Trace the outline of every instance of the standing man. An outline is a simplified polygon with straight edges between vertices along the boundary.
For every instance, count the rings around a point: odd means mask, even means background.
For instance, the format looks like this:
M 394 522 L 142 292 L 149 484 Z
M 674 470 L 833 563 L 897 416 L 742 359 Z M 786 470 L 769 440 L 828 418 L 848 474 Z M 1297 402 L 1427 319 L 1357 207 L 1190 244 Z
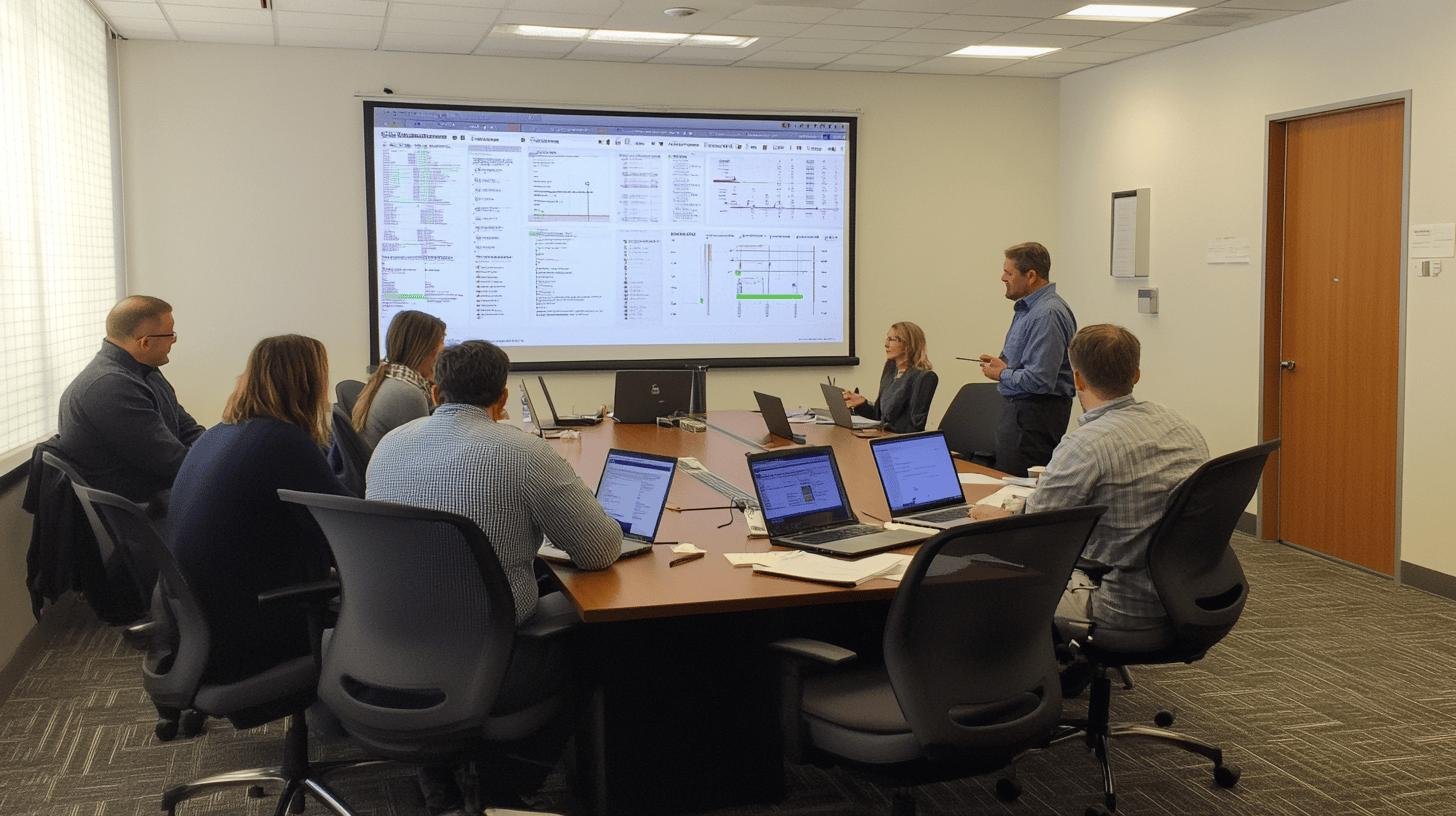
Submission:
M 137 295 L 118 301 L 106 318 L 106 337 L 99 352 L 62 393 L 59 414 L 59 447 L 91 486 L 140 502 L 148 502 L 157 494 L 170 489 L 189 447 L 205 430 L 179 405 L 174 389 L 160 371 L 177 339 L 171 305 L 159 298 Z
M 1045 465 L 1068 426 L 1074 390 L 1072 370 L 1066 349 L 1077 328 L 1074 314 L 1049 281 L 1051 262 L 1049 251 L 1041 243 L 1025 242 L 1005 249 L 1002 276 L 1006 298 L 1014 302 L 1014 313 L 1000 356 L 980 355 L 982 375 L 996 382 L 1005 404 L 997 431 L 995 468 L 1015 476 L 1026 476 L 1028 466 Z

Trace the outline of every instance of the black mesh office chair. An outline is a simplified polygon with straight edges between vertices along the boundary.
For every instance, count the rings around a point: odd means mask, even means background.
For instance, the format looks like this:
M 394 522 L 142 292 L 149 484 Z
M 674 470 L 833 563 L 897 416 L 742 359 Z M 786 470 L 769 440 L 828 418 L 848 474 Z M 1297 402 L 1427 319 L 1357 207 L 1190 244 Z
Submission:
M 340 459 L 335 471 L 343 484 L 353 495 L 362 497 L 365 493 L 367 467 L 373 453 L 363 442 L 353 427 L 350 413 L 339 404 L 335 404 L 332 409 L 331 422 L 335 446 Z
M 786 654 L 782 684 L 785 751 L 790 762 L 820 756 L 858 769 L 888 784 L 903 786 L 984 773 L 1011 766 L 1011 774 L 995 787 L 1002 800 L 1014 800 L 1021 791 L 1014 779 L 1014 761 L 1022 752 L 1047 745 L 1057 730 L 1063 705 L 1050 633 L 1053 614 L 1076 559 L 1105 507 L 1094 505 L 965 525 L 942 533 L 922 545 L 907 570 L 891 606 L 883 639 L 885 665 L 808 674 L 814 663 L 838 665 L 854 660 L 854 653 L 825 643 L 800 639 L 776 642 L 773 647 Z M 914 799 L 902 789 L 894 797 L 894 814 L 914 814 Z
M 964 459 L 989 467 L 995 468 L 996 431 L 1003 408 L 1003 400 L 994 382 L 963 384 L 942 418 L 939 429 L 945 432 L 949 448 Z
M 1144 738 L 1169 743 L 1213 761 L 1215 782 L 1224 788 L 1236 785 L 1242 772 L 1237 766 L 1225 763 L 1221 748 L 1168 729 L 1174 718 L 1170 711 L 1159 711 L 1153 720 L 1159 727 L 1109 724 L 1111 683 L 1107 672 L 1128 666 L 1196 662 L 1234 627 L 1248 598 L 1248 585 L 1230 540 L 1239 519 L 1254 493 L 1269 457 L 1281 444 L 1278 439 L 1210 460 L 1194 472 L 1174 491 L 1149 543 L 1148 570 L 1169 619 L 1167 627 L 1146 631 L 1121 631 L 1093 626 L 1081 651 L 1093 667 L 1093 677 L 1087 719 L 1072 722 L 1100 762 L 1103 771 L 1105 808 L 1116 811 L 1116 795 L 1109 751 L 1111 738 Z
M 365 386 L 364 382 L 356 380 L 343 380 L 336 384 L 335 390 L 337 403 L 344 408 L 345 412 L 352 414 L 355 405 L 360 394 Z
M 554 765 L 557 756 L 531 757 L 532 739 L 545 730 L 563 727 L 571 674 L 563 637 L 577 622 L 574 610 L 554 618 L 538 615 L 518 628 L 510 585 L 488 540 L 476 524 L 463 516 L 384 502 L 280 490 L 282 500 L 306 506 L 323 531 L 335 556 L 341 588 L 341 601 L 334 633 L 324 656 L 318 693 L 358 745 L 374 755 L 414 764 L 443 764 L 476 757 L 487 751 Z
M 212 646 L 210 630 L 201 606 L 178 565 L 141 508 L 123 497 L 90 488 L 76 487 L 79 496 L 93 507 L 115 537 L 147 550 L 158 567 L 157 589 L 153 597 L 154 630 L 143 668 L 143 684 L 159 713 L 158 737 L 170 721 L 173 736 L 180 718 L 184 731 L 193 730 L 204 716 L 225 717 L 240 729 L 252 728 L 288 716 L 282 765 L 223 773 L 166 789 L 160 807 L 171 816 L 181 802 L 227 787 L 248 786 L 250 795 L 260 796 L 263 782 L 282 785 L 275 816 L 282 816 L 291 806 L 294 813 L 302 812 L 305 789 L 338 816 L 355 816 L 322 780 L 332 772 L 376 763 L 372 761 L 309 762 L 304 710 L 316 699 L 317 657 L 309 656 L 292 659 L 234 683 L 214 684 L 203 681 Z M 260 603 L 320 602 L 337 592 L 331 581 L 274 591 L 258 598 Z
M 103 566 L 113 563 L 127 574 L 119 584 L 135 591 L 135 598 L 122 601 L 131 609 L 145 609 L 156 580 L 157 570 L 148 553 L 123 541 L 116 540 L 101 519 L 93 506 L 77 492 L 77 497 L 94 537 Z M 91 487 L 71 462 L 51 448 L 41 452 L 42 463 L 64 475 L 74 489 Z M 142 619 L 123 628 L 123 636 L 129 644 L 136 648 L 145 648 L 150 619 L 144 612 Z

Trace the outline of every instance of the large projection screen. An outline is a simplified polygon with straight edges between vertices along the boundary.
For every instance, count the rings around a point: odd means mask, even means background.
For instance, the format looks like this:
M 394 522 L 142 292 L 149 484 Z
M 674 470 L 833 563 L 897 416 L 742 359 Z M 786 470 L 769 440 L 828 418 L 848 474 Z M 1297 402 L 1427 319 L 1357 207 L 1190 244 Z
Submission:
M 851 117 L 541 109 L 365 101 L 364 109 L 372 361 L 379 361 L 386 327 L 397 312 L 413 308 L 445 319 L 450 342 L 480 337 L 505 347 L 517 369 L 855 364 L 853 338 L 855 118 Z

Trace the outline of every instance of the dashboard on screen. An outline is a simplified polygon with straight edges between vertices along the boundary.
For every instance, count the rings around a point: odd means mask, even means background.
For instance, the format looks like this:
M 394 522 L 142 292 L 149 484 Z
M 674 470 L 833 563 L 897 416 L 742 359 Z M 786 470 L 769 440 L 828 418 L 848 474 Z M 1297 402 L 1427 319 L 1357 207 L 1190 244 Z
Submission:
M 614 112 L 364 102 L 373 361 L 380 359 L 386 327 L 397 312 L 414 308 L 443 318 L 449 340 L 486 339 L 505 347 L 517 368 L 606 368 L 623 366 L 853 364 L 853 206 L 855 118 Z

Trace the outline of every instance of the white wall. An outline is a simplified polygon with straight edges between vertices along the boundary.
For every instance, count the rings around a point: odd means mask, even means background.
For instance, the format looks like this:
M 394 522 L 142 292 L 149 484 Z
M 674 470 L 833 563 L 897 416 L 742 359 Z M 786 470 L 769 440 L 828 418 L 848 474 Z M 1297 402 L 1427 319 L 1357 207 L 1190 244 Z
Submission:
M 1201 427 L 1216 453 L 1253 444 L 1258 430 L 1261 280 L 1266 116 L 1406 90 L 1413 91 L 1409 213 L 1411 223 L 1456 221 L 1456 61 L 1449 36 L 1456 30 L 1456 4 L 1446 0 L 1353 0 L 1347 3 L 1066 77 L 1061 92 L 1061 263 L 1092 273 L 1066 286 L 1082 322 L 1115 321 L 1131 327 L 1144 342 L 1142 395 L 1177 407 Z M 1451 484 L 1446 465 L 1456 457 L 1456 441 L 1445 416 L 1456 395 L 1449 364 L 1450 326 L 1456 311 L 1456 277 L 1408 278 L 1400 558 L 1448 574 L 1456 574 L 1456 550 L 1448 545 L 1456 511 L 1446 494 Z M 1155 318 L 1137 315 L 1132 282 L 1106 279 L 1109 192 L 1145 186 L 1152 188 L 1152 284 L 1161 289 L 1161 314 Z M 1248 266 L 1215 267 L 1202 262 L 1208 239 L 1225 235 L 1248 237 L 1254 244 L 1255 262 Z M 1372 360 L 1368 365 L 1397 365 L 1396 360 Z
M 1057 87 L 1055 81 L 596 63 L 128 41 L 119 49 L 129 291 L 163 296 L 176 306 L 180 340 L 167 371 L 186 406 L 206 424 L 215 421 L 248 349 L 260 336 L 294 330 L 318 336 L 330 348 L 334 379 L 361 376 L 367 359 L 367 266 L 360 92 L 377 93 L 386 84 L 399 94 L 507 101 L 739 110 L 860 109 L 857 257 L 857 348 L 864 361 L 857 372 L 832 372 L 873 392 L 883 360 L 883 332 L 894 320 L 911 319 L 925 327 L 942 381 L 931 420 L 937 420 L 961 383 L 980 373 L 954 355 L 997 351 L 1011 313 L 998 280 L 1002 248 L 1021 239 L 1050 241 L 1055 229 Z M 779 392 L 789 404 L 822 402 L 817 385 L 825 370 L 720 371 L 710 375 L 710 408 L 751 407 L 750 388 Z M 584 409 L 610 399 L 610 373 L 555 375 L 552 395 Z

